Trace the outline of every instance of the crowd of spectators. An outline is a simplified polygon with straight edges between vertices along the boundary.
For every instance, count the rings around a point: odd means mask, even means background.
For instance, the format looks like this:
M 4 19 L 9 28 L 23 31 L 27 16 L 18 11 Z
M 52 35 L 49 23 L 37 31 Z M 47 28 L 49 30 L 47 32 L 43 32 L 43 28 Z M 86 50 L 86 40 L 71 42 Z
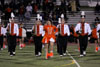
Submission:
M 10 20 L 8 19 L 12 16 L 10 16 L 11 12 L 14 12 L 15 15 L 19 17 L 19 21 L 22 22 L 24 21 L 24 17 L 25 18 L 28 20 L 30 20 L 30 17 L 35 14 L 36 15 L 38 10 L 41 10 L 42 12 L 41 16 L 42 15 L 43 16 L 43 20 L 47 20 L 48 18 L 53 20 L 56 21 L 57 21 L 61 14 L 64 14 L 65 19 L 69 19 L 67 17 L 67 11 L 75 12 L 80 10 L 79 7 L 80 7 L 79 2 L 79 0 L 70 0 L 71 1 L 67 0 L 61 0 L 61 4 L 60 5 L 56 5 L 56 0 L 15 0 L 17 1 L 13 0 L 11 2 L 3 0 L 1 0 L 0 9 L 2 15 L 3 13 L 3 18 L 6 20 Z M 74 1 L 74 4 L 72 4 L 73 2 Z M 74 6 L 76 7 L 73 7 Z M 79 8 L 76 8 L 77 7 Z

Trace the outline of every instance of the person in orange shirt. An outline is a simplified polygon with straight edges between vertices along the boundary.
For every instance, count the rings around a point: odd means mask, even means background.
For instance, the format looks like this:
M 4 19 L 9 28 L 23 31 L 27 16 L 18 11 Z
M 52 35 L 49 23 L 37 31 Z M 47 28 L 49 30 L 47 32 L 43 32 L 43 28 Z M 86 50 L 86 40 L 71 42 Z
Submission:
M 45 45 L 46 55 L 46 59 L 48 59 L 48 57 L 53 57 L 53 47 L 54 43 L 56 40 L 55 34 L 58 32 L 58 28 L 57 30 L 56 25 L 55 27 L 49 19 L 44 27 L 44 30 L 45 32 L 44 36 L 42 40 L 42 43 L 46 44 Z M 49 47 L 48 49 L 49 45 L 50 43 L 50 54 L 48 51 Z
M 92 29 L 92 34 L 91 38 L 93 38 L 95 40 L 99 39 L 98 38 L 97 33 L 97 29 L 95 28 Z
M 20 46 L 22 43 L 22 24 L 20 24 L 19 27 L 19 33 L 18 37 L 19 41 L 19 44 L 20 49 L 22 49 Z
M 78 40 L 77 35 L 78 34 L 76 34 L 74 25 L 71 25 L 70 30 L 70 34 L 69 39 L 70 37 L 69 41 L 72 43 L 73 42 L 77 43 L 77 38 Z
M 19 46 L 21 50 L 23 46 L 24 47 L 25 47 L 24 40 L 24 39 L 26 36 L 26 31 L 23 27 L 23 24 L 20 24 L 19 29 L 19 36 L 18 34 L 19 42 Z
M 98 50 L 98 44 L 99 34 L 96 27 L 97 26 L 96 24 L 92 30 L 91 37 L 91 39 L 94 41 L 95 45 L 95 52 L 99 51 Z

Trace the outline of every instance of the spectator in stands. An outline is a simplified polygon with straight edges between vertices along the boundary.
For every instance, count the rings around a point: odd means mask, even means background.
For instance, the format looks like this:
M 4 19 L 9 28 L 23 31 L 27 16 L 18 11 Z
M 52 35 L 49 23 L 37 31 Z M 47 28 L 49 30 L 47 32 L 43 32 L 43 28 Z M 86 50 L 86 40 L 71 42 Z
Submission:
M 71 2 L 71 10 L 74 17 L 74 12 L 76 12 L 76 2 L 77 1 L 73 0 Z
M 100 6 L 98 2 L 95 8 L 95 14 L 96 14 L 100 13 Z
M 0 0 L 1 2 L 1 4 L 4 8 L 4 4 L 5 0 Z
M 61 10 L 59 6 L 56 6 L 55 12 L 56 12 L 57 17 L 60 17 L 61 15 Z
M 32 13 L 32 11 L 33 9 L 30 3 L 26 6 L 26 11 L 30 13 L 31 15 Z
M 49 18 L 52 19 L 52 12 L 49 13 Z
M 52 0 L 50 0 L 50 2 L 48 4 L 49 12 L 53 11 L 54 9 L 54 5 Z
M 34 10 L 32 11 L 35 13 L 37 13 L 38 9 L 38 5 L 35 3 L 33 7 Z
M 61 14 L 64 14 L 64 19 L 68 18 L 65 16 L 67 15 L 66 10 L 67 12 L 66 8 L 66 4 L 65 0 L 61 0 L 61 7 L 60 5 Z
M 15 9 L 15 13 L 17 17 L 19 14 L 19 10 L 20 8 L 23 4 L 19 2 L 18 1 L 15 5 L 16 6 Z
M 36 3 L 40 10 L 41 3 L 41 0 L 36 0 Z
M 56 27 L 58 24 L 58 19 L 56 13 L 53 13 L 52 19 L 54 22 L 53 23 Z
M 5 10 L 5 20 L 9 20 L 9 19 L 11 15 L 12 9 L 8 6 Z
M 79 0 L 76 0 L 76 10 L 78 11 L 82 10 L 80 8 L 80 5 Z
M 43 3 L 43 11 L 48 11 L 48 0 L 44 0 Z
M 20 6 L 18 13 L 19 11 L 19 21 L 23 22 L 24 18 L 25 8 L 23 4 L 22 6 Z
M 10 8 L 12 8 L 14 10 L 16 6 L 15 7 L 15 2 L 12 0 L 9 4 Z
M 49 16 L 49 13 L 47 12 L 43 12 L 43 18 L 44 20 L 48 20 Z
M 28 21 L 29 19 L 30 21 L 31 15 L 29 11 L 26 11 L 25 16 L 25 17 Z
M 3 7 L 1 3 L 0 4 L 0 11 L 2 12 L 3 11 Z
M 67 7 L 69 12 L 71 12 L 71 2 L 68 2 L 68 7 Z
M 96 17 L 95 19 L 95 23 L 96 23 L 100 22 L 100 21 L 99 17 Z

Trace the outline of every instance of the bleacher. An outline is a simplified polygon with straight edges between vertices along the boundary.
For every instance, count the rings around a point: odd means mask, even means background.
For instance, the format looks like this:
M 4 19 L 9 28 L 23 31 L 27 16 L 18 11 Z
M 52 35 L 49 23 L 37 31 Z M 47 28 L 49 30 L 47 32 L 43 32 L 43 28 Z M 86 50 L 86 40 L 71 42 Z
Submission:
M 68 13 L 67 18 L 68 16 L 68 21 L 65 21 L 68 22 L 69 25 L 74 24 L 74 25 L 78 23 L 80 20 L 80 13 L 82 12 L 75 13 L 75 16 L 74 16 Z M 86 20 L 85 18 L 86 22 L 90 23 L 88 24 L 93 24 L 94 23 L 94 19 L 98 16 L 100 16 L 100 15 L 96 15 L 95 16 L 94 11 L 85 11 L 86 15 Z M 31 31 L 32 26 L 35 24 L 34 21 L 35 23 L 36 15 L 30 18 L 32 19 L 29 20 L 25 20 L 23 23 L 25 27 L 28 31 Z M 18 18 L 16 18 L 17 23 L 18 22 Z M 45 22 L 44 20 L 43 22 Z
M 95 15 L 93 10 L 91 11 L 87 9 L 89 8 L 86 8 L 85 10 L 86 16 L 86 22 L 90 23 L 88 24 L 93 24 L 94 23 L 94 19 L 98 16 L 100 16 L 100 15 Z M 82 12 L 75 13 L 75 16 L 74 16 L 69 13 L 67 13 L 68 21 L 67 20 L 68 24 L 73 24 L 74 24 L 74 25 L 78 23 L 80 20 L 80 13 Z M 36 15 L 33 15 L 30 20 L 24 20 L 24 22 L 22 22 L 27 30 L 29 32 L 30 32 L 32 27 L 34 24 L 36 17 Z M 83 6 L 87 6 L 88 7 L 90 5 L 87 3 L 92 1 L 90 0 L 80 0 L 80 5 Z M 60 4 L 60 0 L 56 0 L 56 5 L 59 5 Z M 15 20 L 17 23 L 20 23 L 18 19 L 18 17 L 16 17 Z M 42 12 L 42 10 L 40 10 L 37 12 L 41 14 Z M 92 0 L 93 2 L 97 2 L 97 0 Z M 9 1 L 11 0 L 7 0 L 5 1 Z M 80 9 L 83 10 L 84 10 L 84 9 Z

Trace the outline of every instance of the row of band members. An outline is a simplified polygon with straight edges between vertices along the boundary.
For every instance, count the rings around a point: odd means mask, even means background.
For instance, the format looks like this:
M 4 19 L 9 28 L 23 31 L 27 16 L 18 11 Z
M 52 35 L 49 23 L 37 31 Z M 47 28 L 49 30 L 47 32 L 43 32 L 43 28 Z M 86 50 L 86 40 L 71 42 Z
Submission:
M 45 58 L 48 59 L 49 57 L 53 57 L 54 56 L 53 52 L 53 48 L 55 41 L 57 44 L 57 51 L 60 56 L 65 56 L 66 54 L 67 47 L 68 37 L 72 35 L 76 38 L 80 39 L 79 40 L 80 48 L 80 57 L 85 56 L 86 54 L 86 50 L 88 43 L 88 37 L 92 37 L 93 39 L 98 40 L 99 38 L 100 28 L 100 24 L 97 24 L 95 28 L 92 31 L 90 26 L 91 25 L 85 22 L 85 18 L 83 18 L 82 17 L 81 22 L 78 23 L 75 27 L 76 28 L 72 27 L 72 29 L 69 29 L 69 27 L 67 23 L 66 24 L 64 19 L 61 19 L 61 23 L 58 24 L 57 27 L 52 24 L 52 21 L 48 20 L 44 26 L 42 25 L 40 20 L 36 21 L 36 24 L 32 27 L 32 31 L 35 47 L 35 55 L 37 56 L 41 56 L 42 50 L 42 44 L 44 44 L 46 53 Z M 14 56 L 15 55 L 16 43 L 16 37 L 17 35 L 20 40 L 20 44 L 23 43 L 24 37 L 26 37 L 26 32 L 24 28 L 21 28 L 24 26 L 22 25 L 21 24 L 19 28 L 18 25 L 19 24 L 14 23 L 14 20 L 10 20 L 12 21 L 7 25 L 7 28 L 2 28 L 4 27 L 0 26 L 0 47 L 2 50 L 3 44 L 3 36 L 7 35 L 8 49 L 9 54 L 10 52 L 10 56 Z

